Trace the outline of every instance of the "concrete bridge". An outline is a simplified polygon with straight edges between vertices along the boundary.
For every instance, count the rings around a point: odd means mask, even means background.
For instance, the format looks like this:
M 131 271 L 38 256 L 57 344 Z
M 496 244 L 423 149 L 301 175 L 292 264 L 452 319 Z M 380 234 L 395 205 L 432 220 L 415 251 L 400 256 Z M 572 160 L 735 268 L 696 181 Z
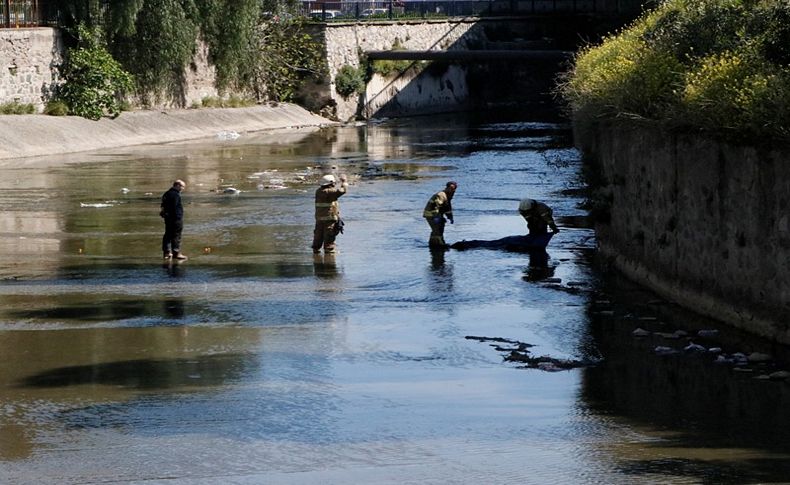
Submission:
M 439 19 L 382 19 L 364 22 L 346 21 L 319 22 L 313 25 L 315 37 L 325 44 L 328 78 L 304 91 L 300 102 L 310 109 L 345 121 L 360 118 L 393 117 L 468 110 L 497 109 L 502 106 L 523 107 L 530 105 L 547 106 L 554 102 L 554 84 L 558 74 L 568 68 L 573 55 L 580 46 L 597 40 L 633 19 L 637 12 L 627 14 L 609 9 L 606 13 L 572 12 L 543 12 L 519 16 L 463 17 Z M 359 69 L 360 74 L 369 73 L 364 92 L 342 95 L 337 92 L 335 81 L 339 72 L 349 72 L 349 68 Z M 381 61 L 412 61 L 395 67 L 400 71 L 380 74 L 384 69 L 377 69 Z M 597 0 L 599 8 L 607 0 Z
M 364 53 L 369 60 L 407 60 L 418 61 L 422 60 L 464 62 L 493 62 L 505 60 L 544 61 L 560 61 L 569 59 L 574 55 L 574 51 L 560 50 L 417 50 L 413 51 L 401 50 L 391 50 L 387 51 L 373 50 Z

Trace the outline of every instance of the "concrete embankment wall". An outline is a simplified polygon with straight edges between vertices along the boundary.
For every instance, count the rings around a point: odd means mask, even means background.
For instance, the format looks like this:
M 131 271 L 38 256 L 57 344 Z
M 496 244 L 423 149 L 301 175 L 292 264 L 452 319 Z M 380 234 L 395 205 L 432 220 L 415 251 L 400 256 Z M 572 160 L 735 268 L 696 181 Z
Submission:
M 0 159 L 60 154 L 125 146 L 213 137 L 222 132 L 249 132 L 278 129 L 292 129 L 310 126 L 316 127 L 332 123 L 293 104 L 280 104 L 276 106 L 259 106 L 248 108 L 126 112 L 115 119 L 105 118 L 95 122 L 78 116 L 58 117 L 35 115 L 0 116 Z
M 629 125 L 601 123 L 593 126 L 576 126 L 576 139 L 589 163 L 597 163 L 605 181 L 601 192 L 611 197 L 609 207 L 610 221 L 597 226 L 601 252 L 610 258 L 615 267 L 633 279 L 688 308 L 782 343 L 790 343 L 790 183 L 790 150 L 742 146 L 718 142 L 698 135 L 669 133 L 652 124 Z

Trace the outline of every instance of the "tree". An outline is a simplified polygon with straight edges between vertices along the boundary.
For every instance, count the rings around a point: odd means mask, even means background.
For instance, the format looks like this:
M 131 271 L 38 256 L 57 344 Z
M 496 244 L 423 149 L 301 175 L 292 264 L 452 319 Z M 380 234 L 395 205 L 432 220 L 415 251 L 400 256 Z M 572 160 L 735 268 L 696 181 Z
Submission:
M 78 29 L 79 46 L 67 50 L 66 60 L 62 70 L 64 83 L 59 90 L 59 96 L 68 106 L 72 114 L 96 120 L 107 114 L 117 116 L 121 111 L 122 96 L 133 88 L 133 79 L 110 54 L 99 39 L 98 33 L 80 25 Z

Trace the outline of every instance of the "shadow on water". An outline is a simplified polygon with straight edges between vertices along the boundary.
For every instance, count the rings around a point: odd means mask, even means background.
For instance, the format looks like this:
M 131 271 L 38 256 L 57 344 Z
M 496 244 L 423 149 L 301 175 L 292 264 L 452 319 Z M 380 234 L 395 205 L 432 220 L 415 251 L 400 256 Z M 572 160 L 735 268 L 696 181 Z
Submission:
M 105 385 L 147 390 L 156 389 L 173 389 L 198 386 L 218 386 L 237 381 L 259 365 L 258 358 L 255 354 L 221 354 L 219 355 L 206 355 L 174 359 L 147 359 L 55 368 L 26 378 L 18 383 L 18 387 L 37 388 L 48 388 L 87 385 Z
M 263 262 L 230 262 L 215 257 L 211 258 L 194 259 L 180 263 L 161 263 L 162 273 L 153 269 L 151 264 L 145 262 L 93 261 L 82 264 L 63 265 L 59 271 L 56 281 L 67 285 L 69 280 L 92 280 L 97 279 L 124 280 L 144 279 L 148 282 L 155 274 L 162 274 L 170 278 L 183 278 L 187 277 L 199 279 L 246 278 L 254 277 L 265 278 L 300 278 L 313 275 L 314 267 L 308 262 L 269 261 Z
M 537 249 L 528 252 L 529 264 L 523 272 L 523 281 L 536 282 L 548 279 L 554 277 L 558 263 L 552 261 L 548 252 L 544 249 Z
M 604 290 L 590 306 L 589 327 L 595 345 L 606 358 L 598 365 L 582 372 L 581 404 L 593 412 L 654 430 L 660 438 L 642 444 L 637 448 L 620 450 L 623 456 L 617 456 L 620 472 L 630 476 L 651 475 L 694 478 L 703 483 L 773 483 L 790 478 L 790 412 L 790 387 L 785 374 L 777 373 L 790 367 L 786 349 L 683 310 L 620 278 L 609 275 Z M 732 360 L 728 358 L 739 353 L 749 357 L 754 351 L 770 358 Z
M 49 319 L 94 322 L 113 321 L 139 317 L 150 316 L 152 309 L 156 305 L 149 301 L 119 301 L 115 300 L 108 304 L 101 304 L 97 302 L 78 304 L 73 304 L 51 308 L 41 308 L 10 311 L 5 312 L 9 319 Z

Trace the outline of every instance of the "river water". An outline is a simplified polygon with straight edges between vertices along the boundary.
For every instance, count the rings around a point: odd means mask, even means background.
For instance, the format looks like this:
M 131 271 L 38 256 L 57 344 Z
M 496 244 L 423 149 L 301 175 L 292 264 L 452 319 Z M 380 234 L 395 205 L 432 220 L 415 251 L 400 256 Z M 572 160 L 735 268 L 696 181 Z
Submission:
M 497 121 L 434 117 L 301 132 L 271 133 L 0 164 L 0 356 L 0 483 L 757 483 L 790 481 L 790 395 L 782 373 L 787 351 L 693 316 L 603 271 L 595 259 L 595 236 L 585 212 L 580 156 L 572 147 L 568 127 L 555 121 Z M 446 240 L 494 239 L 526 231 L 516 209 L 520 197 L 531 196 L 552 205 L 561 229 L 542 256 L 487 250 L 428 252 L 429 228 L 420 215 L 427 198 L 452 179 L 460 184 L 454 201 L 455 225 L 447 225 Z M 325 171 L 349 174 L 353 185 L 340 202 L 346 225 L 335 257 L 311 255 L 314 180 Z M 191 258 L 182 264 L 162 264 L 158 199 L 174 178 L 186 179 L 184 251 Z M 595 364 L 556 372 L 503 360 L 519 342 L 531 344 L 530 354 Z M 737 362 L 736 352 L 754 356 L 751 362 Z M 704 346 L 704 351 L 682 350 L 691 343 Z

